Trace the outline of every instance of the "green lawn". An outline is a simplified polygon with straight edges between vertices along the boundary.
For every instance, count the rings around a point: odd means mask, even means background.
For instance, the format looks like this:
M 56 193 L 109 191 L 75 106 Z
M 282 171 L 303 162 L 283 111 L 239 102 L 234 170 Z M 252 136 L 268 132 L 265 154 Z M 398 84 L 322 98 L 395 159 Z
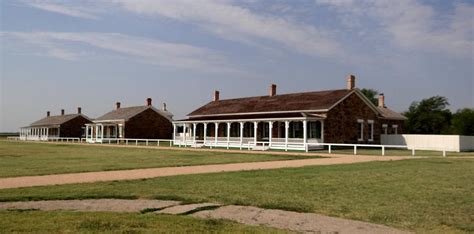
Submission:
M 117 213 L 97 212 L 67 212 L 63 211 L 53 212 L 29 211 L 0 211 L 0 233 L 16 233 L 20 232 L 35 233 L 158 233 L 246 233 L 287 233 L 284 231 L 276 229 L 258 226 L 248 226 L 227 221 L 219 220 L 209 220 L 199 219 L 187 216 L 158 215 L 154 214 Z
M 141 198 L 174 199 L 190 202 L 202 202 L 207 201 L 225 204 L 238 204 L 324 214 L 334 216 L 383 224 L 399 228 L 420 232 L 474 232 L 474 159 L 465 159 L 433 158 L 386 162 L 375 162 L 347 165 L 321 166 L 287 169 L 192 175 L 132 181 L 105 182 L 101 183 L 0 190 L 0 201 L 100 198 Z
M 0 141 L 0 177 L 7 177 L 51 174 L 96 171 L 143 168 L 197 165 L 231 163 L 298 159 L 315 157 L 274 155 L 264 154 L 251 154 L 187 151 L 150 149 L 115 147 L 109 147 L 91 146 L 67 144 L 52 144 L 30 143 L 14 141 Z

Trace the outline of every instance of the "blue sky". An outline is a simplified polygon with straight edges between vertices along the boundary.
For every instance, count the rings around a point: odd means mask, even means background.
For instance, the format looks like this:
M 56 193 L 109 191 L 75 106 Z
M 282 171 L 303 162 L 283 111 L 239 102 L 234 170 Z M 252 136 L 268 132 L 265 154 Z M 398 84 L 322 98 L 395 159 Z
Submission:
M 214 90 L 221 90 L 221 99 L 267 94 L 270 83 L 278 83 L 278 93 L 300 92 L 344 88 L 347 74 L 356 74 L 358 88 L 373 88 L 385 93 L 387 105 L 397 111 L 405 111 L 411 102 L 436 95 L 447 96 L 453 110 L 474 106 L 474 19 L 474 1 L 412 0 L 286 0 L 157 0 L 35 1 L 1 0 L 0 63 L 1 87 L 0 114 L 0 131 L 13 131 L 44 116 L 47 110 L 57 115 L 63 108 L 68 113 L 75 112 L 79 105 L 87 116 L 96 117 L 114 108 L 115 101 L 121 101 L 123 106 L 144 104 L 147 97 L 153 98 L 156 107 L 165 101 L 176 118 L 183 118 L 188 113 L 211 100 Z

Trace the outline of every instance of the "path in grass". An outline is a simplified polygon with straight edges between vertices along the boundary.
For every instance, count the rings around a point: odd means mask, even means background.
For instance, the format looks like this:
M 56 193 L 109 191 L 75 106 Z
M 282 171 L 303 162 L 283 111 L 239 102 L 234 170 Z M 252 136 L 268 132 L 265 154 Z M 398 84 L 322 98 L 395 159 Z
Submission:
M 270 227 L 308 233 L 405 233 L 396 229 L 380 225 L 363 222 L 325 216 L 316 214 L 295 212 L 271 209 L 265 209 L 247 206 L 222 206 L 218 204 L 182 204 L 176 201 L 152 200 L 130 200 L 108 199 L 99 199 L 97 200 L 82 200 L 48 201 L 12 202 L 0 203 L 0 209 L 5 210 L 30 210 L 53 211 L 57 210 L 99 212 L 152 212 L 158 214 L 189 215 L 204 219 L 224 219 L 238 222 L 244 224 L 257 226 L 262 225 Z
M 408 157 L 389 157 L 367 156 L 363 157 L 351 156 L 346 157 L 291 160 L 262 162 L 240 163 L 195 166 L 173 167 L 127 170 L 114 171 L 94 172 L 65 174 L 38 176 L 30 176 L 11 178 L 0 178 L 0 189 L 29 187 L 38 186 L 96 182 L 103 181 L 132 180 L 181 175 L 239 171 L 257 170 L 302 167 L 306 166 L 323 165 L 348 164 L 375 161 L 381 161 L 404 160 Z
M 244 154 L 232 152 L 211 152 L 197 151 L 159 150 L 155 147 L 144 148 L 114 147 L 101 147 L 75 144 L 37 143 L 5 141 L 0 141 L 0 177 L 9 177 L 42 175 L 72 173 L 98 171 L 104 171 L 146 168 L 172 167 L 181 166 L 216 164 L 248 162 L 269 161 L 286 160 L 308 158 L 315 158 L 315 156 L 301 156 L 297 157 L 289 155 L 253 154 Z

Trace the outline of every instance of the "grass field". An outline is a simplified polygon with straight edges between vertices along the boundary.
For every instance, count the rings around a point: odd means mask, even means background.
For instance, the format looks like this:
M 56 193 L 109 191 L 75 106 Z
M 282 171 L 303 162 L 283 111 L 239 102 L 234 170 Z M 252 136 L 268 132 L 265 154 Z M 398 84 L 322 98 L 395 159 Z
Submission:
M 474 159 L 440 159 L 418 159 L 388 162 L 376 162 L 348 165 L 325 166 L 272 170 L 179 176 L 144 180 L 56 186 L 16 189 L 0 190 L 0 201 L 70 199 L 101 198 L 144 198 L 173 199 L 191 202 L 200 202 L 207 201 L 228 204 L 250 205 L 262 207 L 307 212 L 312 212 L 334 216 L 377 223 L 419 232 L 474 232 L 474 173 Z
M 285 231 L 264 227 L 256 226 L 248 226 L 227 221 L 219 220 L 206 220 L 185 216 L 179 216 L 148 214 L 118 213 L 96 212 L 91 213 L 77 212 L 51 212 L 29 211 L 0 211 L 0 233 L 16 233 L 20 232 L 35 233 L 158 233 L 230 233 L 287 233 Z
M 263 161 L 286 160 L 308 158 L 314 158 L 316 157 L 274 155 L 262 154 L 246 154 L 230 153 L 165 150 L 132 148 L 105 147 L 64 144 L 49 144 L 31 143 L 7 141 L 0 141 L 0 177 L 7 177 L 51 174 L 96 171 L 101 171 L 125 169 L 147 168 L 180 166 L 214 164 Z

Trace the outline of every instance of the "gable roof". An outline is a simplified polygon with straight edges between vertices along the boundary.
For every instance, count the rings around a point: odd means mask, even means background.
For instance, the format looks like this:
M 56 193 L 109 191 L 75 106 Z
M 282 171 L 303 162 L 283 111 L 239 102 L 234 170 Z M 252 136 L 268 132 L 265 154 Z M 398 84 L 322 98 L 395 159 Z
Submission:
M 116 120 L 124 120 L 126 121 L 135 116 L 148 109 L 151 109 L 160 114 L 166 118 L 171 119 L 173 115 L 169 112 L 167 111 L 159 110 L 151 106 L 135 106 L 131 107 L 127 107 L 116 109 L 105 114 L 93 120 L 95 121 Z
M 62 115 L 52 116 L 46 117 L 30 124 L 31 127 L 44 126 L 56 125 L 60 125 L 69 121 L 77 117 L 81 116 L 87 119 L 89 119 L 88 117 L 81 114 L 65 114 L 67 115 Z
M 258 113 L 281 112 L 304 111 L 310 111 L 327 110 L 349 95 L 353 90 L 342 89 L 340 90 L 331 90 L 314 92 L 296 93 L 271 96 L 262 96 L 242 98 L 213 101 L 199 108 L 188 115 L 190 117 L 222 115 Z
M 407 120 L 407 117 L 386 107 L 377 107 L 377 108 L 383 117 L 387 119 L 400 120 Z

